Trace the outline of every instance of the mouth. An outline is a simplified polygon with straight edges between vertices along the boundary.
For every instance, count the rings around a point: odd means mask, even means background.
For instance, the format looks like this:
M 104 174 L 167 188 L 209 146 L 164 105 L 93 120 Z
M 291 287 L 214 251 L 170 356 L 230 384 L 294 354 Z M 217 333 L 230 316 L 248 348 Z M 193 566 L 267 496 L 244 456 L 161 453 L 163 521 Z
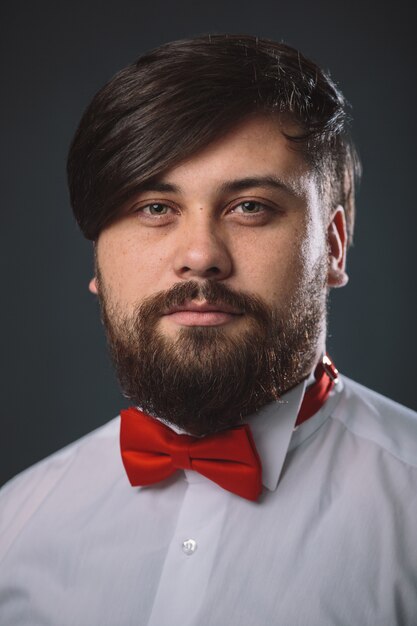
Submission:
M 182 305 L 174 306 L 164 313 L 164 317 L 168 320 L 181 326 L 216 326 L 225 324 L 243 315 L 243 313 L 229 305 L 221 303 L 214 304 L 210 304 L 205 301 L 189 301 Z

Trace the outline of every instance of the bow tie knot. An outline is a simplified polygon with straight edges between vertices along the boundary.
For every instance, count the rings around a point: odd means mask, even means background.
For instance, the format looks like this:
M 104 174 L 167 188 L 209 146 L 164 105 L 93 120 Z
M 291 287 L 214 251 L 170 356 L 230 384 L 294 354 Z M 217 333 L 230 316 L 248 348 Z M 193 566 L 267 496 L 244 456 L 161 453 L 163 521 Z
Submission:
M 172 465 L 174 469 L 192 469 L 192 460 L 190 457 L 190 445 L 194 439 L 187 435 L 176 435 L 174 432 L 174 436 L 170 442 L 169 448 Z

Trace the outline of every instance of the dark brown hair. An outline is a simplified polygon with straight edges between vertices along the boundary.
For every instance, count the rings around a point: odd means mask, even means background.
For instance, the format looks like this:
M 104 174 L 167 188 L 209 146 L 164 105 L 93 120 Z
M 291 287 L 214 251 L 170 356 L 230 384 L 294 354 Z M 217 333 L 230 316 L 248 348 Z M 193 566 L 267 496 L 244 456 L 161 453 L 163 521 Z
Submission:
M 360 168 L 358 158 L 347 129 L 349 118 L 345 99 L 327 74 L 295 49 L 284 44 L 245 35 L 208 35 L 165 44 L 147 54 L 115 75 L 96 95 L 83 115 L 69 152 L 67 168 L 71 202 L 77 222 L 86 237 L 93 240 L 97 238 L 102 228 L 118 215 L 121 206 L 140 189 L 141 185 L 206 146 L 247 116 L 257 113 L 276 114 L 296 123 L 296 132 L 286 136 L 314 168 L 328 210 L 340 204 L 345 207 L 349 237 L 352 238 L 354 218 L 354 187 Z

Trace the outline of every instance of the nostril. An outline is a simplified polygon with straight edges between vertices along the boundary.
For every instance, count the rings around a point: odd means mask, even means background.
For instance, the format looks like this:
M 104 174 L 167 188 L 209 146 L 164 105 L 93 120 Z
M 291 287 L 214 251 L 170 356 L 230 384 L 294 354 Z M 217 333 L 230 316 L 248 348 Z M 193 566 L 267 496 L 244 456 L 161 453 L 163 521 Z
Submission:
M 216 276 L 220 274 L 221 272 L 220 268 L 216 266 L 211 266 L 213 267 L 210 267 L 205 270 L 200 271 L 199 273 L 203 275 L 211 275 Z M 180 269 L 182 273 L 186 274 L 193 271 L 190 267 L 186 266 L 184 266 Z

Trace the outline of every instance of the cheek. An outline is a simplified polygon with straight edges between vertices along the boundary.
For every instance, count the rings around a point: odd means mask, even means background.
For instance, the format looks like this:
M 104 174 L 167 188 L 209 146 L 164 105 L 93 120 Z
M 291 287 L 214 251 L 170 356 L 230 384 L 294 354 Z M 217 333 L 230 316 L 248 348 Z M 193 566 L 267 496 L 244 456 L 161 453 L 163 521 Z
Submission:
M 155 274 L 155 267 L 154 262 L 150 255 L 146 255 L 141 248 L 128 237 L 103 236 L 98 242 L 97 259 L 101 282 L 110 300 L 116 303 L 122 304 L 128 308 L 134 305 L 145 297 Z
M 146 298 L 158 292 L 170 288 L 175 280 L 173 269 L 177 240 L 162 229 L 139 229 L 131 218 L 114 224 L 101 234 L 98 242 L 97 253 L 97 259 L 103 286 L 106 291 L 109 301 L 120 307 L 126 312 L 130 312 Z
M 257 294 L 269 303 L 285 302 L 286 298 L 292 293 L 299 281 L 299 277 L 304 273 L 305 261 L 305 249 L 301 233 L 292 231 L 259 238 L 256 242 L 245 241 L 240 247 L 239 256 L 241 260 L 240 271 L 237 278 L 244 283 L 246 290 Z
M 242 258 L 245 264 L 248 290 L 258 293 L 265 301 L 278 306 L 284 306 L 293 295 L 315 278 L 317 265 L 321 260 L 326 249 L 324 237 L 319 237 L 304 224 L 297 228 L 282 232 L 278 236 L 266 238 L 256 246 L 246 246 L 242 251 Z

